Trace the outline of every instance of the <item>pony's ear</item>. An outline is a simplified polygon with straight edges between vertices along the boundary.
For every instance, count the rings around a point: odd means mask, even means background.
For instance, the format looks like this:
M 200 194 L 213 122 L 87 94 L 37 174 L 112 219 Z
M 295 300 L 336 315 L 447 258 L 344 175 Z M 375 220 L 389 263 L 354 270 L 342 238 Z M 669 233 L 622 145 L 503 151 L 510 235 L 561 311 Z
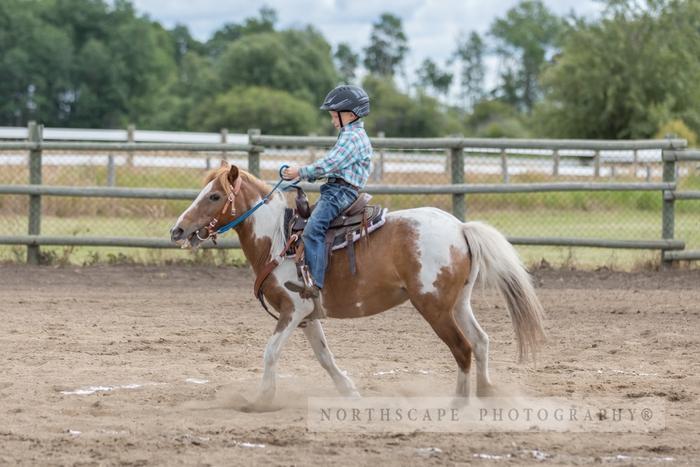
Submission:
M 224 168 L 225 166 L 227 169 L 230 165 L 227 161 L 222 159 L 220 164 L 220 168 Z
M 231 165 L 228 173 L 227 178 L 229 182 L 232 186 L 235 185 L 235 182 L 239 175 L 239 170 L 236 165 Z

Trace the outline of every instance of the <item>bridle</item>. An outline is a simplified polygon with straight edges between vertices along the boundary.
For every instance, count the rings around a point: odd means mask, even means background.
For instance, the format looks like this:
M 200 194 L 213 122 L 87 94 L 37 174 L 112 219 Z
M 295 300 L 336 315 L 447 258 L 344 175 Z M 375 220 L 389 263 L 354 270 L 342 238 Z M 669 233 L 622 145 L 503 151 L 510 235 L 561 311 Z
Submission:
M 229 192 L 226 203 L 224 205 L 219 215 L 219 217 L 224 215 L 231 206 L 231 216 L 236 217 L 235 198 L 240 192 L 242 184 L 242 178 L 238 176 L 232 187 L 229 182 Z M 216 227 L 219 218 L 214 216 L 206 227 L 207 237 L 203 237 L 198 233 L 203 229 L 199 229 L 196 233 L 197 238 L 201 241 L 204 241 L 211 238 L 213 243 L 216 244 L 216 239 L 218 234 L 221 233 Z
M 237 218 L 236 219 L 235 198 L 240 192 L 242 185 L 242 179 L 239 174 L 232 186 L 229 182 L 229 187 L 227 200 L 222 210 L 219 215 L 219 217 L 225 214 L 230 205 L 231 209 L 231 215 L 235 218 L 230 222 L 216 229 L 218 218 L 214 217 L 206 227 L 207 233 L 207 237 L 201 237 L 199 233 L 201 229 L 196 232 L 197 237 L 201 242 L 210 239 L 216 245 L 216 239 L 218 235 L 224 233 L 240 224 L 264 204 L 265 204 L 284 181 L 288 181 L 283 178 L 282 174 L 285 169 L 289 167 L 288 165 L 282 165 L 279 170 L 280 179 L 267 195 L 266 195 L 254 206 Z M 296 185 L 298 181 L 290 183 Z

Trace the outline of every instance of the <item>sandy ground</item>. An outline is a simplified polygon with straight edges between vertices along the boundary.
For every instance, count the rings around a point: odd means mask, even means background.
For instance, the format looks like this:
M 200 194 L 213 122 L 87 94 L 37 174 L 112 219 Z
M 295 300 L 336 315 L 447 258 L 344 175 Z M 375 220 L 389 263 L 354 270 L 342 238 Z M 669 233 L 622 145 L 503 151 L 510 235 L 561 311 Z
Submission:
M 249 414 L 240 410 L 239 398 L 253 398 L 260 380 L 264 345 L 275 324 L 251 296 L 251 273 L 244 269 L 169 267 L 99 266 L 77 269 L 0 265 L 0 465 L 211 465 L 256 464 L 264 465 L 455 464 L 689 464 L 700 464 L 700 336 L 700 270 L 651 273 L 578 272 L 545 270 L 536 272 L 537 291 L 547 311 L 549 341 L 536 367 L 516 365 L 514 336 L 507 313 L 496 293 L 477 291 L 474 310 L 491 339 L 492 378 L 502 389 L 536 397 L 601 395 L 622 398 L 653 397 L 665 404 L 667 429 L 652 433 L 555 433 L 551 432 L 393 433 L 317 433 L 307 430 L 305 403 L 308 396 L 336 396 L 332 383 L 315 359 L 301 331 L 293 335 L 280 362 L 276 411 Z M 324 328 L 339 365 L 350 373 L 363 395 L 450 396 L 455 384 L 455 365 L 451 355 L 414 309 L 407 304 L 375 317 L 350 321 L 327 321 Z M 81 395 L 70 392 L 96 386 L 112 389 Z

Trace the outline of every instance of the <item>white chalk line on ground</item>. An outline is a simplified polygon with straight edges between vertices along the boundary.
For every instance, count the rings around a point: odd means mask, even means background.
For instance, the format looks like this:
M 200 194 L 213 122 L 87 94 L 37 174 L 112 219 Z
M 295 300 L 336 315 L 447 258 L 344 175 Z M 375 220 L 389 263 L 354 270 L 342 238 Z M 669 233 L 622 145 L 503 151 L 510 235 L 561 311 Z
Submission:
M 66 395 L 89 395 L 101 392 L 109 392 L 121 389 L 138 389 L 147 386 L 159 386 L 169 384 L 165 383 L 150 382 L 141 384 L 133 383 L 113 386 L 101 385 L 89 386 L 76 389 L 71 391 L 71 390 L 60 391 L 61 394 Z M 194 378 L 188 378 L 183 381 L 186 383 L 202 385 L 209 383 L 210 380 Z

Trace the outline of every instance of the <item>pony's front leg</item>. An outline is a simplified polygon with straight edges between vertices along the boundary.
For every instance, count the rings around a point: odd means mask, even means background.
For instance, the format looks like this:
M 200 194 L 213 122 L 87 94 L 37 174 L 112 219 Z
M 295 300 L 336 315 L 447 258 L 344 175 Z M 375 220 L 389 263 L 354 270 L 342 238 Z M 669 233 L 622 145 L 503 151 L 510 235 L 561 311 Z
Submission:
M 321 365 L 328 373 L 331 377 L 338 391 L 345 397 L 360 397 L 359 393 L 351 379 L 343 372 L 339 369 L 327 344 L 321 323 L 317 320 L 313 320 L 303 329 L 304 333 Z
M 264 371 L 260 391 L 255 403 L 256 406 L 265 406 L 272 402 L 276 389 L 276 367 L 283 347 L 293 332 L 303 320 L 307 316 L 313 311 L 313 307 L 297 306 L 291 314 L 285 313 L 280 314 L 278 323 L 273 334 L 269 339 L 266 346 L 264 354 Z

